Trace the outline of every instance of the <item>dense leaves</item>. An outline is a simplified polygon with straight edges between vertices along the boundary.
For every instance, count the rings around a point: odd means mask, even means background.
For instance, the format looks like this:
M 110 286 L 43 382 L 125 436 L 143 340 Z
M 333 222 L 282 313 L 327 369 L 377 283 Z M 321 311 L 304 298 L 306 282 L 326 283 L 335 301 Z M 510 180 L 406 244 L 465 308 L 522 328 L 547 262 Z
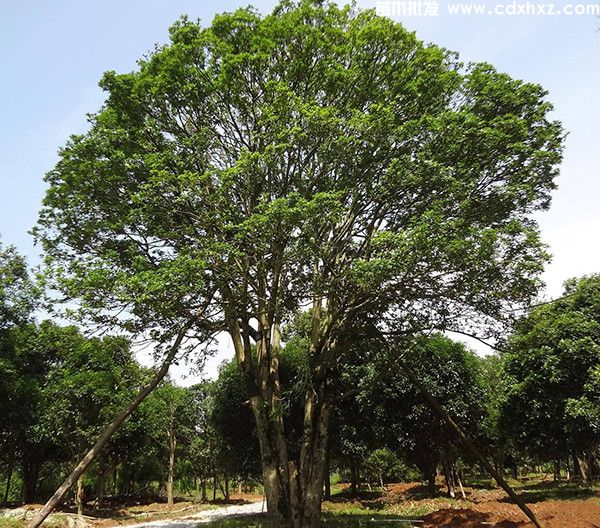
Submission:
M 507 393 L 502 409 L 501 419 L 504 427 L 524 449 L 540 457 L 566 458 L 570 455 L 579 456 L 594 451 L 600 440 L 598 385 L 598 373 L 600 366 L 600 276 L 595 275 L 567 282 L 565 296 L 556 302 L 534 309 L 519 325 L 504 359 L 504 371 L 507 378 Z

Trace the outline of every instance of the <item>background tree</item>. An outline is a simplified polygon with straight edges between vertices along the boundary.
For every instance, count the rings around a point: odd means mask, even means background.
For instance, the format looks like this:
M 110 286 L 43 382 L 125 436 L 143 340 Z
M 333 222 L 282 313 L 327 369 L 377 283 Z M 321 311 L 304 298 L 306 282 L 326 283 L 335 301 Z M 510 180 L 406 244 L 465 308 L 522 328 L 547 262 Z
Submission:
M 551 108 L 541 87 L 515 80 L 482 63 L 464 68 L 454 52 L 423 44 L 397 23 L 368 11 L 307 0 L 281 3 L 265 18 L 248 8 L 217 16 L 208 29 L 182 18 L 170 29 L 171 44 L 157 48 L 130 74 L 106 73 L 100 85 L 109 93 L 103 109 L 91 118 L 91 130 L 70 140 L 47 179 L 49 185 L 38 229 L 56 285 L 70 298 L 78 298 L 85 313 L 103 324 L 121 325 L 134 332 L 152 328 L 152 336 L 166 341 L 179 328 L 225 330 L 230 334 L 257 425 L 268 510 L 273 527 L 318 526 L 330 419 L 337 397 L 333 381 L 346 360 L 345 339 L 367 319 L 376 330 L 407 334 L 426 328 L 464 328 L 468 322 L 502 317 L 507 306 L 518 306 L 538 291 L 538 276 L 546 256 L 531 213 L 547 207 L 562 148 L 562 127 L 547 116 Z M 310 377 L 300 444 L 292 447 L 284 423 L 280 369 L 281 327 L 299 307 L 312 306 L 310 339 L 305 350 Z
M 536 308 L 520 322 L 504 357 L 504 375 L 507 381 L 507 395 L 501 410 L 501 422 L 520 448 L 532 455 L 547 460 L 564 460 L 571 453 L 577 460 L 584 481 L 591 480 L 600 430 L 598 418 L 597 378 L 600 358 L 600 276 L 594 275 L 565 283 L 565 297 L 552 303 Z
M 196 422 L 198 418 L 198 412 L 195 406 L 198 402 L 194 397 L 194 393 L 188 388 L 178 387 L 167 381 L 158 388 L 155 394 L 155 435 L 159 435 L 158 442 L 167 445 L 166 451 L 168 460 L 166 485 L 167 499 L 167 505 L 171 508 L 174 504 L 174 484 L 176 456 L 183 446 L 188 447 L 196 433 Z
M 431 490 L 435 491 L 435 479 L 438 466 L 442 467 L 450 496 L 455 496 L 459 481 L 456 461 L 461 453 L 460 446 L 455 446 L 454 434 L 431 408 L 421 394 L 398 368 L 394 368 L 392 355 L 392 363 L 384 356 L 373 371 L 376 381 L 372 379 L 365 383 L 365 391 L 360 396 L 363 406 L 370 409 L 376 429 L 375 436 L 384 440 L 389 448 L 408 453 L 408 458 L 420 469 Z M 407 353 L 405 361 L 434 397 L 463 429 L 471 435 L 476 432 L 485 414 L 484 395 L 478 361 L 475 355 L 462 344 L 440 335 L 418 337 Z
M 260 478 L 260 461 L 258 441 L 255 423 L 249 406 L 246 388 L 243 378 L 235 362 L 228 362 L 221 366 L 218 377 L 212 385 L 210 391 L 211 395 L 210 400 L 209 422 L 211 427 L 213 444 L 214 466 L 221 469 L 225 478 L 235 476 L 247 479 Z
M 83 454 L 116 412 L 123 398 L 118 392 L 124 391 L 128 393 L 137 370 L 134 365 L 128 341 L 120 337 L 86 338 L 73 327 L 47 329 L 46 335 L 40 337 L 46 346 L 55 347 L 57 362 L 49 369 L 41 395 L 43 403 L 38 420 L 34 427 L 34 436 L 54 445 L 54 451 L 64 453 L 64 458 L 74 464 Z M 83 474 L 78 481 L 76 496 L 78 512 L 82 513 L 85 500 Z
M 40 380 L 44 375 L 46 358 L 41 357 L 18 345 L 21 336 L 31 331 L 31 322 L 39 291 L 30 276 L 25 259 L 11 246 L 5 247 L 0 242 L 0 461 L 6 473 L 6 485 L 0 496 L 0 504 L 6 504 L 10 496 L 12 477 L 17 465 L 25 460 L 28 442 L 27 432 L 35 419 L 35 408 L 39 398 Z M 25 486 L 21 494 L 23 501 L 28 499 L 29 487 Z

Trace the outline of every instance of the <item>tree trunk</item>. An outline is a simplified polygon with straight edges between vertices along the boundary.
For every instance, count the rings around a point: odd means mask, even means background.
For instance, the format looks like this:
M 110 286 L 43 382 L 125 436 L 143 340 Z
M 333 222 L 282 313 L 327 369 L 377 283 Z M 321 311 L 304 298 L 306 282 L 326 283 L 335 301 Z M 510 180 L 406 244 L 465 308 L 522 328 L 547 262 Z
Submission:
M 118 492 L 118 465 L 115 461 L 114 467 L 113 465 L 112 484 L 112 494 L 117 496 Z
M 307 394 L 305 405 L 304 426 L 300 456 L 300 460 L 289 460 L 288 456 L 282 416 L 270 413 L 266 410 L 262 396 L 254 395 L 249 399 L 256 421 L 260 447 L 264 486 L 271 528 L 315 528 L 319 526 L 328 435 L 328 428 L 331 415 L 331 405 L 324 396 L 320 398 L 312 391 Z
M 163 363 L 152 379 L 138 394 L 131 404 L 112 421 L 102 434 L 98 440 L 54 494 L 32 520 L 26 528 L 38 528 L 53 510 L 61 501 L 74 484 L 100 452 L 105 445 L 126 419 L 131 415 L 162 380 L 165 376 L 187 332 L 197 319 L 189 321 L 179 332 Z
M 218 483 L 216 473 L 213 477 L 213 498 L 213 502 L 216 501 L 216 495 Z
M 326 453 L 325 465 L 324 480 L 324 499 L 328 501 L 331 497 L 331 491 L 330 468 L 330 458 L 329 447 Z
M 429 495 L 431 496 L 435 495 L 436 491 L 436 468 L 432 466 L 429 469 L 427 476 L 427 487 Z
M 83 514 L 84 497 L 83 474 L 81 474 L 77 480 L 77 484 L 75 500 L 77 507 L 77 515 L 82 516 Z
M 229 486 L 229 479 L 227 475 L 225 475 L 224 479 L 225 483 L 224 498 L 228 501 L 230 497 Z
M 590 485 L 592 481 L 592 466 L 591 468 L 590 457 L 585 453 L 576 455 L 578 456 L 576 457 L 583 484 Z
M 97 480 L 96 493 L 96 508 L 100 510 L 103 506 L 104 492 L 105 486 L 106 476 L 110 468 L 106 463 L 102 463 L 100 467 Z
M 311 379 L 313 386 L 306 394 L 302 435 L 299 458 L 295 461 L 289 458 L 282 411 L 283 406 L 282 391 L 279 375 L 279 355 L 281 351 L 281 328 L 276 315 L 277 307 L 270 304 L 265 277 L 258 280 L 257 331 L 251 326 L 249 318 L 240 316 L 235 310 L 234 297 L 226 284 L 220 287 L 223 298 L 233 301 L 224 305 L 225 318 L 235 351 L 237 362 L 246 382 L 250 404 L 256 423 L 267 508 L 271 528 L 316 528 L 319 524 L 329 427 L 333 401 L 326 368 L 323 363 L 311 366 Z M 325 357 L 335 357 L 335 340 L 322 340 L 322 333 L 327 324 L 322 316 L 322 298 L 316 295 L 313 300 L 312 323 L 309 355 L 325 362 Z M 273 279 L 278 288 L 278 273 Z M 250 338 L 255 340 L 255 346 L 251 345 Z
M 135 467 L 132 466 L 131 469 L 129 479 L 129 494 L 133 495 L 135 492 Z
M 460 475 L 460 474 L 456 466 L 456 464 L 453 464 L 453 469 L 454 479 L 455 481 L 458 485 L 460 490 L 461 496 L 463 500 L 466 500 L 466 496 Z
M 456 494 L 454 479 L 452 468 L 452 461 L 447 449 L 444 449 L 442 458 L 442 462 L 447 489 L 447 493 L 450 498 L 455 498 Z
M 201 501 L 204 503 L 208 501 L 207 496 L 207 490 L 206 481 L 203 477 L 201 480 Z
M 35 501 L 37 490 L 37 485 L 39 473 L 39 464 L 36 456 L 32 456 L 24 462 L 22 468 L 23 472 L 22 479 L 23 477 L 21 499 L 23 504 L 31 503 Z
M 6 486 L 2 504 L 2 507 L 5 508 L 7 507 L 10 489 L 12 477 L 14 469 L 14 462 L 11 461 L 9 464 L 8 469 Z
M 172 508 L 174 504 L 173 488 L 174 482 L 174 471 L 175 455 L 176 447 L 177 443 L 176 436 L 172 428 L 168 430 L 169 453 L 168 469 L 167 486 L 167 507 Z
M 350 482 L 351 496 L 356 497 L 358 493 L 360 485 L 360 469 L 358 460 L 354 458 L 350 461 L 351 483 Z

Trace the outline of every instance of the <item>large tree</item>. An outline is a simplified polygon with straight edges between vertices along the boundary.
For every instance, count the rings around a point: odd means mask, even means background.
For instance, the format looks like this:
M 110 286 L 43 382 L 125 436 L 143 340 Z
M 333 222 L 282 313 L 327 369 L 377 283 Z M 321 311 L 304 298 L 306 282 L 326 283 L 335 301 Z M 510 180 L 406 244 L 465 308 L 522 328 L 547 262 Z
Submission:
M 212 329 L 230 334 L 257 425 L 268 510 L 273 527 L 318 526 L 329 421 L 337 396 L 333 380 L 345 362 L 346 341 L 356 328 L 407 334 L 422 328 L 463 328 L 464 321 L 494 318 L 535 294 L 545 253 L 530 213 L 547 207 L 561 153 L 562 127 L 549 118 L 550 106 L 541 87 L 515 80 L 484 63 L 463 67 L 455 53 L 423 43 L 399 24 L 370 12 L 316 1 L 282 2 L 266 17 L 249 8 L 218 15 L 207 29 L 184 18 L 170 28 L 171 43 L 155 48 L 131 74 L 106 73 L 100 84 L 108 95 L 103 109 L 91 117 L 90 131 L 72 138 L 61 152 L 57 167 L 46 175 L 49 186 L 38 228 L 55 281 L 68 298 L 78 298 L 85 313 L 103 323 L 121 325 L 132 331 L 150 328 L 157 339 L 185 323 L 193 330 L 200 309 Z M 281 326 L 298 308 L 311 306 L 311 322 L 306 348 L 310 373 L 300 446 L 290 450 L 284 425 L 278 357 L 282 346 Z

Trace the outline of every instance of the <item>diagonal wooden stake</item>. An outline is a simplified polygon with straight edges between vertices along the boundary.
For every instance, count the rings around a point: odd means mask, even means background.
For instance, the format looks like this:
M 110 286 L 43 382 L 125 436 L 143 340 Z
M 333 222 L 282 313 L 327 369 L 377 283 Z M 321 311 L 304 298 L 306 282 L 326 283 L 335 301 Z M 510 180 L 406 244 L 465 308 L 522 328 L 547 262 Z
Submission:
M 490 463 L 433 396 L 413 373 L 400 357 L 399 364 L 402 369 L 411 382 L 413 383 L 426 399 L 432 408 L 444 421 L 453 431 L 467 450 L 478 460 L 481 465 L 495 480 L 498 484 L 525 514 L 537 528 L 543 528 L 533 512 L 522 499 L 515 492 L 504 479 L 493 467 Z
M 187 331 L 194 321 L 189 321 L 179 332 L 172 346 L 159 369 L 151 380 L 137 395 L 127 408 L 114 418 L 110 424 L 104 431 L 97 441 L 53 495 L 31 521 L 26 528 L 38 528 L 62 500 L 66 494 L 77 481 L 106 444 L 123 423 L 139 406 L 165 377 L 174 358 L 178 351 Z

